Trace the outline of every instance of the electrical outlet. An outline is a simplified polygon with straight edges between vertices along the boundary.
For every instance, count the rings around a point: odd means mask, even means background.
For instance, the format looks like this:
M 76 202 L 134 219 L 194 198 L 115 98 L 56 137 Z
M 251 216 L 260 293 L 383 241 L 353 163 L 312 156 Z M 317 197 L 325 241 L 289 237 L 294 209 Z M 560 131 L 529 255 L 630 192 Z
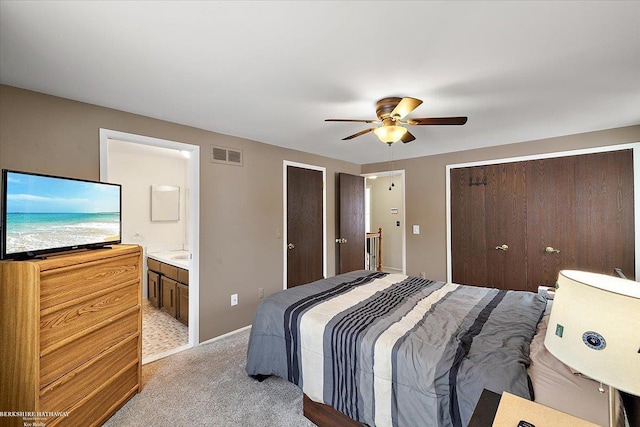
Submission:
M 231 306 L 234 306 L 238 304 L 238 294 L 232 294 L 231 297 Z
M 264 288 L 259 288 L 258 291 L 258 297 L 259 299 L 263 299 L 264 297 Z

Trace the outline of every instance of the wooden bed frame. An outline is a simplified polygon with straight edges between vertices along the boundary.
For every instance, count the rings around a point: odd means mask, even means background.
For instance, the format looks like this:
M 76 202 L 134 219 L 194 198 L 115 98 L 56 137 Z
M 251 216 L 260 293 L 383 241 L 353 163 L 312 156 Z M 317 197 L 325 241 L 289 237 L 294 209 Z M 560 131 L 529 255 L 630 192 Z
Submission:
M 358 422 L 345 415 L 328 405 L 312 401 L 306 394 L 303 394 L 303 415 L 319 427 L 366 427 L 366 425 Z

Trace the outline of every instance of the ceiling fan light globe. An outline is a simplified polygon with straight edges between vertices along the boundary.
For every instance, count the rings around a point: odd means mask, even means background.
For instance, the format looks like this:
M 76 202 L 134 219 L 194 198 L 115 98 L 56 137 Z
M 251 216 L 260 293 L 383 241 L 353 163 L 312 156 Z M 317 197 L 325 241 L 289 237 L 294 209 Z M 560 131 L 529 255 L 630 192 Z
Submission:
M 407 129 L 401 126 L 390 125 L 392 126 L 382 126 L 375 129 L 374 128 L 374 132 L 379 139 L 383 142 L 388 144 L 396 142 L 400 140 L 404 135 L 407 131 Z

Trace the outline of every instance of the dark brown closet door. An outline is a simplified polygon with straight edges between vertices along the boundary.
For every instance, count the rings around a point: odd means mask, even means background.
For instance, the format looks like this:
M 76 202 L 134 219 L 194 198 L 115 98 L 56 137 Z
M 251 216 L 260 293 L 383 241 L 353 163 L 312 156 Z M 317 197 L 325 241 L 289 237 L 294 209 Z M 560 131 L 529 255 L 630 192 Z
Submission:
M 487 246 L 485 220 L 486 171 L 484 167 L 468 167 L 468 168 L 451 169 L 450 181 L 451 197 L 451 244 L 452 270 L 452 280 L 456 283 L 481 286 L 487 286 Z
M 508 289 L 526 289 L 526 222 L 526 202 L 524 170 L 522 163 L 512 163 L 451 170 L 451 220 L 452 280 L 457 283 Z
M 451 237 L 453 282 L 509 289 L 536 291 L 539 285 L 555 285 L 559 270 L 564 269 L 577 269 L 613 275 L 615 268 L 621 268 L 628 278 L 635 278 L 635 239 L 633 177 L 633 150 L 618 151 L 451 170 Z M 507 244 L 504 250 L 495 249 Z
M 577 255 L 576 268 L 607 274 L 614 274 L 614 268 L 620 268 L 629 279 L 635 278 L 635 242 L 633 178 L 633 150 L 622 150 L 620 151 L 576 156 L 576 209 L 575 214 Z
M 528 290 L 536 291 L 539 285 L 555 286 L 560 269 L 576 269 L 575 198 L 575 157 L 566 157 L 526 161 L 527 201 L 527 250 Z
M 487 265 L 487 282 L 484 286 L 494 287 L 504 289 L 527 290 L 526 250 L 527 246 L 526 225 L 526 216 L 527 210 L 526 201 L 525 170 L 523 162 L 516 162 L 486 166 L 486 175 L 487 179 L 485 207 L 486 211 Z

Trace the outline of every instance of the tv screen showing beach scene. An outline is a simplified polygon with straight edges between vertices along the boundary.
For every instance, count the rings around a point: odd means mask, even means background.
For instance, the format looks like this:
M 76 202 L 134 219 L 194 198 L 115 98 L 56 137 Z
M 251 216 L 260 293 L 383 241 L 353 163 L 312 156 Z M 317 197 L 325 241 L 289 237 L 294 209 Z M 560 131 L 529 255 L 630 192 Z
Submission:
M 3 257 L 9 257 L 13 254 L 27 254 L 99 245 L 105 245 L 121 242 L 121 185 L 10 171 L 3 171 L 4 184 L 3 188 L 4 204 Z

